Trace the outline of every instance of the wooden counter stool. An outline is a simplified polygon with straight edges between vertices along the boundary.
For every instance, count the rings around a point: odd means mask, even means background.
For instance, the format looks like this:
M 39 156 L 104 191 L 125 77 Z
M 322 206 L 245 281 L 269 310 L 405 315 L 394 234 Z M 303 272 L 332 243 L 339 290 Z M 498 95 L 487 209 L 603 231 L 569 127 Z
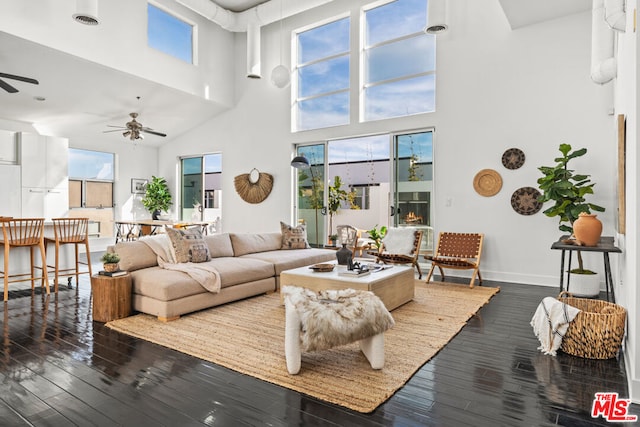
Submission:
M 41 279 L 41 286 L 44 286 L 48 295 L 50 292 L 47 274 L 46 263 L 46 259 L 43 234 L 44 232 L 44 218 L 28 218 L 16 219 L 3 217 L 0 221 L 2 228 L 2 236 L 0 242 L 4 247 L 4 270 L 0 272 L 4 275 L 4 301 L 8 301 L 8 283 L 30 281 L 33 291 L 36 279 Z M 28 247 L 30 252 L 30 273 L 9 274 L 9 270 L 10 250 L 17 247 Z M 40 248 L 42 267 L 35 266 L 34 251 L 35 246 Z M 35 268 L 42 268 L 42 276 L 36 277 L 35 272 Z
M 58 281 L 59 277 L 76 276 L 76 286 L 79 284 L 79 274 L 87 274 L 92 275 L 88 234 L 88 218 L 54 218 L 52 220 L 54 227 L 54 238 L 45 237 L 45 252 L 49 243 L 55 244 L 55 258 L 54 265 L 46 266 L 54 269 L 55 278 L 54 285 L 54 291 L 58 293 Z M 59 267 L 60 247 L 69 244 L 73 244 L 75 251 L 75 268 L 66 268 L 62 269 Z M 87 258 L 87 271 L 80 271 L 80 264 L 86 264 L 79 261 L 78 245 L 84 244 Z

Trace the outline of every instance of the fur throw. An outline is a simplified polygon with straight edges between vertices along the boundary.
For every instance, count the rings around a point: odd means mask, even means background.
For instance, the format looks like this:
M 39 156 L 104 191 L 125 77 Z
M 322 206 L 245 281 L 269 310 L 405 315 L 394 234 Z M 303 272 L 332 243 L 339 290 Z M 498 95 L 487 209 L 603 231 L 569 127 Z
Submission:
M 282 290 L 286 304 L 291 304 L 299 314 L 301 321 L 301 346 L 303 351 L 314 351 L 326 349 L 350 343 L 379 334 L 394 326 L 393 318 L 380 299 L 373 292 L 350 289 L 340 290 L 325 290 L 317 293 L 304 288 L 293 286 L 284 286 Z

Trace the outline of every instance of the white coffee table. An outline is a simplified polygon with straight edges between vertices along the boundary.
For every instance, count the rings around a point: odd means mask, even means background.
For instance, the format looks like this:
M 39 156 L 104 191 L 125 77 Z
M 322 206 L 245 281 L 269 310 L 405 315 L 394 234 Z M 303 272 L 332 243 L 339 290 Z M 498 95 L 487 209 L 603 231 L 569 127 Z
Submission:
M 339 271 L 346 270 L 346 266 L 336 265 L 332 272 L 317 272 L 309 268 L 309 266 L 283 271 L 280 275 L 280 288 L 287 285 L 303 287 L 315 291 L 331 289 L 351 289 L 371 291 L 381 299 L 388 310 L 392 310 L 414 299 L 415 287 L 414 268 L 395 265 L 390 268 L 360 277 L 353 277 L 338 275 Z

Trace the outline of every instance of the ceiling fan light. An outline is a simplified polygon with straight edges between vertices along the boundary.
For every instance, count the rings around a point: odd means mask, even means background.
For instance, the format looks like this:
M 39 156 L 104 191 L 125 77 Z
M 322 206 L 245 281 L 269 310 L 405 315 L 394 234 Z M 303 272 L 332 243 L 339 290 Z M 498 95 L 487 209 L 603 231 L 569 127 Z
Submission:
M 128 130 L 124 132 L 123 131 L 123 136 L 126 137 L 128 137 L 131 133 L 132 132 Z
M 98 14 L 98 5 L 97 0 L 76 0 L 76 12 L 72 16 L 75 21 L 87 25 L 99 25 Z

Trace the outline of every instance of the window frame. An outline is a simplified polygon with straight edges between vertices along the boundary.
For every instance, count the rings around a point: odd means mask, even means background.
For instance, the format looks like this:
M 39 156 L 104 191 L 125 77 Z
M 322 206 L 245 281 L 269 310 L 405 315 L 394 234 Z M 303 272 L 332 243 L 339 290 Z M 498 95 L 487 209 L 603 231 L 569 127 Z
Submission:
M 375 9 L 385 6 L 394 2 L 396 0 L 386 0 L 373 3 L 361 8 L 359 24 L 360 25 L 359 40 L 359 85 L 358 116 L 360 124 L 374 121 L 404 117 L 435 112 L 435 77 L 437 74 L 436 54 L 437 50 L 436 39 L 434 35 L 426 34 L 422 31 L 418 31 L 411 33 L 377 42 L 367 47 L 367 13 Z M 368 58 L 367 53 L 379 47 L 403 41 L 409 40 L 418 37 L 433 37 L 433 70 L 403 75 L 381 80 L 371 83 L 366 82 Z M 433 109 L 428 111 L 420 111 L 412 113 L 395 115 L 383 117 L 367 118 L 367 89 L 379 87 L 385 85 L 427 76 L 434 76 L 434 86 Z M 427 2 L 425 2 L 425 10 L 427 6 Z
M 291 40 L 291 53 L 292 73 L 293 77 L 291 87 L 291 132 L 300 132 L 338 126 L 347 125 L 351 123 L 351 75 L 353 70 L 352 63 L 352 54 L 353 50 L 352 45 L 351 31 L 353 23 L 350 12 L 347 12 L 316 22 L 310 25 L 293 30 Z M 345 52 L 332 54 L 324 57 L 304 62 L 299 62 L 299 38 L 300 34 L 320 28 L 326 25 L 334 23 L 346 19 L 348 23 L 348 29 L 349 39 L 348 48 Z M 307 96 L 302 97 L 299 95 L 300 89 L 300 75 L 299 70 L 305 67 L 328 62 L 342 57 L 347 58 L 348 65 L 347 84 L 346 88 L 317 93 Z M 346 112 L 346 122 L 344 123 L 306 127 L 299 126 L 300 114 L 300 105 L 306 101 L 310 101 L 347 93 Z

